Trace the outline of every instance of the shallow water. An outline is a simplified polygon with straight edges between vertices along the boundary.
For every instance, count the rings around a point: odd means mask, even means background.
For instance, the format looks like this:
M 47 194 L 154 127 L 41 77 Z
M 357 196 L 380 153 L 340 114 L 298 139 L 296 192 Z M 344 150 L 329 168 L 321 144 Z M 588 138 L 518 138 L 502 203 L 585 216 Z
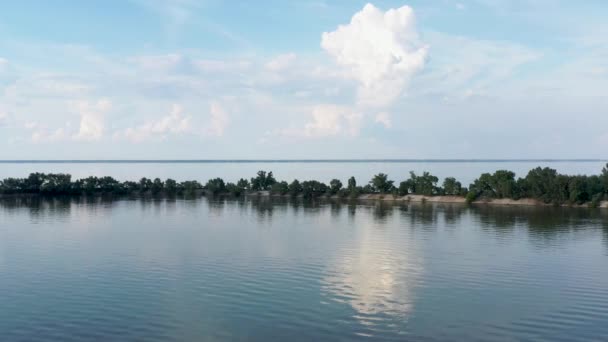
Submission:
M 504 340 L 565 341 L 605 340 L 608 335 L 608 210 L 557 208 L 466 207 L 449 205 L 397 206 L 386 204 L 358 204 L 260 199 L 238 200 L 200 198 L 191 200 L 173 199 L 102 200 L 98 199 L 5 199 L 0 202 L 0 331 L 3 340 L 120 340 L 173 341 L 278 340 L 408 340 L 413 341 L 468 340 L 500 341 Z

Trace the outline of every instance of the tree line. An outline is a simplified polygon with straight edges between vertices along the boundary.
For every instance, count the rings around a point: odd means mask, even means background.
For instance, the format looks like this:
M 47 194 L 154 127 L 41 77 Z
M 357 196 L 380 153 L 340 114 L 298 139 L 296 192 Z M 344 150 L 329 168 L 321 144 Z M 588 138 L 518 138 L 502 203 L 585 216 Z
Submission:
M 195 194 L 198 190 L 214 194 L 230 194 L 237 197 L 248 192 L 265 191 L 275 194 L 307 197 L 336 196 L 344 198 L 353 198 L 367 194 L 381 194 L 397 196 L 404 196 L 410 194 L 430 196 L 463 196 L 469 203 L 479 199 L 505 198 L 510 199 L 530 198 L 557 205 L 566 204 L 581 204 L 588 203 L 595 207 L 603 200 L 608 200 L 608 163 L 598 175 L 569 175 L 559 174 L 555 169 L 538 167 L 529 171 L 525 177 L 516 178 L 514 172 L 506 170 L 499 170 L 493 173 L 483 173 L 467 187 L 453 177 L 445 178 L 440 185 L 438 177 L 426 172 L 419 175 L 410 171 L 409 178 L 397 184 L 384 173 L 376 174 L 367 184 L 359 185 L 354 177 L 349 178 L 346 184 L 337 179 L 333 179 L 327 184 L 314 180 L 300 181 L 296 179 L 290 183 L 276 180 L 272 172 L 260 171 L 250 179 L 241 179 L 235 183 L 227 182 L 220 178 L 211 179 L 204 185 L 196 181 L 178 182 L 172 179 L 164 180 L 143 178 L 137 182 L 127 181 L 121 182 L 111 177 L 89 177 L 75 180 L 68 174 L 55 174 L 33 173 L 26 178 L 8 178 L 0 181 L 0 194 L 79 195 L 109 194 L 116 195 L 144 194 L 159 195 Z

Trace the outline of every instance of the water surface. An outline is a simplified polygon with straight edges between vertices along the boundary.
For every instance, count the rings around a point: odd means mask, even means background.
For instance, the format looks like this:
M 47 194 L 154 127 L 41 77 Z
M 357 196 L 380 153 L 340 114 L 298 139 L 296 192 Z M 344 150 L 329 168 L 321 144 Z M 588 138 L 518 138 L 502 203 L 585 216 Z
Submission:
M 580 341 L 603 340 L 608 336 L 608 210 L 553 208 L 468 207 L 447 205 L 397 206 L 376 203 L 358 204 L 258 199 L 254 200 L 200 199 L 147 199 L 125 200 L 82 199 L 3 199 L 0 204 L 0 336 L 7 341 L 51 340 L 58 341 L 136 340 L 157 341 L 297 340 L 376 340 L 397 341 L 480 340 Z

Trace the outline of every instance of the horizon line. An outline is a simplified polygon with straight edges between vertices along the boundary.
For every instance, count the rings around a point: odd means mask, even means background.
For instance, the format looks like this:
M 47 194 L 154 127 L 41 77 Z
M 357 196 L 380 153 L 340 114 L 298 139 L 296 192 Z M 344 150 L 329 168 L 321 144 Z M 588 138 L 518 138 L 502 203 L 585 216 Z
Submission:
M 434 163 L 448 163 L 467 162 L 471 163 L 496 162 L 606 162 L 608 159 L 594 158 L 573 158 L 569 159 L 543 158 L 494 159 L 473 158 L 465 159 L 451 158 L 447 159 L 439 158 L 435 159 L 431 158 L 427 159 L 412 158 L 396 159 L 374 159 L 21 159 L 23 160 L 15 159 L 0 160 L 1 164 L 34 163 L 89 163 L 93 164 L 114 163 L 205 163 L 361 163 L 370 162 L 403 163 L 425 162 Z

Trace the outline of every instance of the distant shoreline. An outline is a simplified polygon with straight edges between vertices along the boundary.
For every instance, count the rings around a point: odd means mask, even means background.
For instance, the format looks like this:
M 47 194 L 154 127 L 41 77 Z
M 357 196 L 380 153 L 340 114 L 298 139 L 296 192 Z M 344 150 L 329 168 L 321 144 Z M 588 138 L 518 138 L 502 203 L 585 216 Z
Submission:
M 54 160 L 0 160 L 0 164 L 169 164 L 174 163 L 178 164 L 215 163 L 510 163 L 514 162 L 519 163 L 538 163 L 581 162 L 607 162 L 608 159 L 596 159 L 592 158 L 574 159 L 476 159 L 471 159 L 275 159 L 186 159 L 164 160 L 143 159 L 139 160 L 120 159 L 80 160 L 76 159 Z
M 337 195 L 322 195 L 308 200 L 328 200 L 344 202 L 369 203 L 370 202 L 387 202 L 393 204 L 415 203 L 420 204 L 448 204 L 471 205 L 475 206 L 480 205 L 501 206 L 546 207 L 604 209 L 608 209 L 608 201 L 601 201 L 597 207 L 590 207 L 588 203 L 580 204 L 571 204 L 567 203 L 556 205 L 551 203 L 547 203 L 531 198 L 522 198 L 517 200 L 504 198 L 500 199 L 489 199 L 491 198 L 478 199 L 468 204 L 464 197 L 458 196 L 444 196 L 440 195 L 430 196 L 412 194 L 403 196 L 388 194 L 363 194 L 356 197 L 341 197 Z M 289 194 L 278 194 L 267 191 L 250 191 L 242 194 L 242 196 L 235 196 L 227 192 L 216 194 L 203 190 L 198 190 L 189 196 L 163 193 L 156 194 L 146 193 L 138 193 L 126 195 L 116 195 L 100 193 L 85 195 L 58 195 L 32 194 L 0 194 L 0 200 L 7 199 L 40 198 L 48 199 L 65 198 L 76 198 L 80 197 L 93 198 L 115 198 L 119 200 L 127 198 L 155 198 L 159 199 L 174 198 L 198 198 L 202 197 L 211 198 L 267 198 L 298 199 L 300 200 L 307 199 L 302 195 L 293 196 Z
M 344 198 L 336 195 L 332 196 L 321 196 L 316 199 L 323 199 L 347 201 L 367 202 L 374 201 L 382 201 L 396 203 L 432 203 L 474 205 L 518 206 L 537 207 L 556 207 L 579 208 L 591 208 L 587 203 L 583 204 L 562 204 L 558 205 L 547 203 L 531 198 L 522 198 L 518 200 L 508 199 L 478 199 L 468 204 L 464 197 L 458 196 L 442 196 L 440 195 L 434 196 L 414 195 L 396 196 L 389 194 L 363 194 L 353 198 Z M 268 191 L 247 192 L 244 197 L 258 197 L 281 198 L 293 198 L 295 197 L 290 195 L 273 194 Z M 597 208 L 601 208 L 608 209 L 608 201 L 602 201 Z M 304 198 L 301 195 L 295 198 Z M 223 194 L 227 196 L 230 194 Z
M 339 179 L 333 179 L 328 183 L 311 180 L 300 181 L 295 178 L 291 183 L 276 180 L 273 173 L 260 170 L 249 180 L 242 178 L 235 183 L 225 181 L 219 177 L 208 180 L 204 185 L 195 180 L 179 182 L 172 179 L 167 180 L 142 178 L 138 181 L 119 181 L 109 176 L 101 177 L 91 176 L 74 180 L 70 174 L 56 173 L 31 173 L 25 178 L 7 178 L 0 181 L 0 195 L 38 194 L 45 196 L 68 195 L 77 195 L 93 196 L 97 195 L 136 196 L 187 195 L 191 196 L 206 193 L 218 195 L 229 194 L 233 196 L 284 196 L 312 198 L 349 198 L 355 200 L 381 200 L 406 202 L 475 203 L 538 206 L 542 205 L 571 206 L 608 207 L 608 163 L 598 175 L 569 175 L 559 174 L 555 169 L 537 167 L 529 171 L 525 177 L 516 178 L 514 172 L 507 170 L 498 170 L 493 173 L 483 173 L 468 186 L 463 186 L 455 177 L 447 177 L 439 184 L 439 178 L 425 171 L 420 176 L 410 170 L 410 177 L 398 183 L 390 179 L 387 174 L 381 173 L 374 175 L 370 181 L 359 185 L 352 175 L 344 185 Z

